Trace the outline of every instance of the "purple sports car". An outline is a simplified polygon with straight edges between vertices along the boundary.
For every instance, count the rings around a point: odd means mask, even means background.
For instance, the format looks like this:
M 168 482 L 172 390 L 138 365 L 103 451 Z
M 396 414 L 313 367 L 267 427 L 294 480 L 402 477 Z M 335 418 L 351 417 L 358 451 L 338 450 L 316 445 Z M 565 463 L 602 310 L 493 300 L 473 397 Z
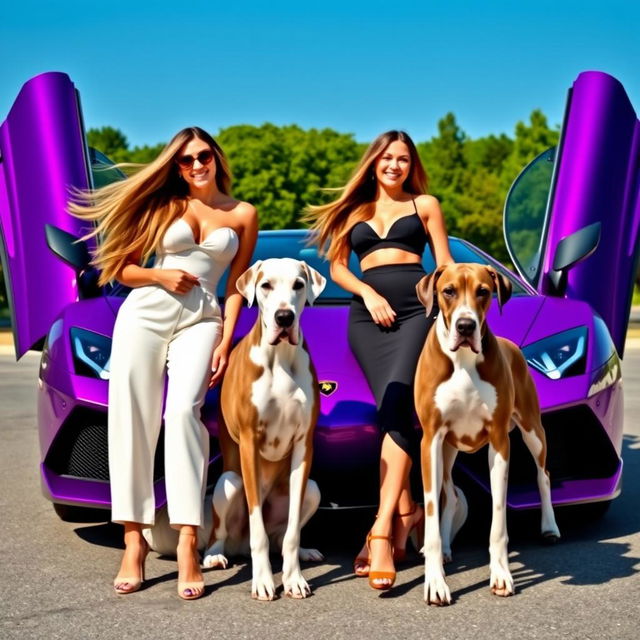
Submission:
M 640 225 L 640 125 L 621 84 L 605 73 L 581 73 L 570 90 L 559 146 L 543 153 L 522 171 L 508 194 L 504 219 L 505 238 L 519 277 L 469 243 L 451 237 L 451 249 L 456 261 L 490 263 L 512 281 L 514 294 L 500 316 L 495 303 L 488 318 L 493 331 L 522 346 L 539 393 L 548 443 L 554 505 L 610 501 L 620 493 L 622 469 L 623 396 L 620 366 L 638 254 Z M 63 518 L 73 507 L 110 508 L 107 456 L 107 397 L 111 335 L 116 314 L 128 290 L 120 286 L 99 289 L 95 271 L 88 265 L 90 246 L 73 241 L 87 230 L 65 211 L 70 187 L 87 188 L 121 177 L 104 156 L 87 147 L 78 93 L 65 73 L 47 73 L 27 81 L 0 130 L 0 220 L 2 257 L 10 300 L 17 358 L 30 349 L 42 350 L 38 395 L 42 490 Z M 347 344 L 348 294 L 330 282 L 317 304 L 305 311 L 301 324 L 319 375 L 322 404 L 315 439 L 314 478 L 321 488 L 324 508 L 350 507 L 376 504 L 380 433 L 374 425 L 374 400 Z M 513 434 L 508 503 L 515 510 L 539 506 L 535 469 L 515 429 Z M 328 276 L 328 265 L 305 242 L 304 230 L 261 232 L 254 259 L 284 256 L 301 258 Z M 216 389 L 208 395 L 202 416 L 212 438 L 211 481 L 219 470 Z M 488 491 L 486 455 L 459 455 L 457 469 Z M 165 503 L 162 436 L 156 453 L 155 482 L 157 507 Z M 257 310 L 243 309 L 237 330 L 238 336 L 249 330 Z M 434 267 L 428 252 L 423 262 L 428 272 Z

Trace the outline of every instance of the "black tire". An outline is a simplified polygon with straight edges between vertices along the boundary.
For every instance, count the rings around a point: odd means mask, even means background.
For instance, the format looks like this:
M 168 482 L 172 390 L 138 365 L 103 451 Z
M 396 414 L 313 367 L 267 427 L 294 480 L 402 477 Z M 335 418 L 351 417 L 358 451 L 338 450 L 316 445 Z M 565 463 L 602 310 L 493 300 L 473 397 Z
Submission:
M 60 519 L 65 522 L 75 522 L 79 523 L 88 522 L 106 522 L 110 520 L 110 511 L 108 510 L 73 506 L 57 503 L 53 503 L 54 510 Z
M 597 521 L 603 517 L 607 512 L 613 501 L 611 500 L 601 501 L 556 508 L 556 512 L 560 520 L 567 522 L 581 522 L 585 523 Z

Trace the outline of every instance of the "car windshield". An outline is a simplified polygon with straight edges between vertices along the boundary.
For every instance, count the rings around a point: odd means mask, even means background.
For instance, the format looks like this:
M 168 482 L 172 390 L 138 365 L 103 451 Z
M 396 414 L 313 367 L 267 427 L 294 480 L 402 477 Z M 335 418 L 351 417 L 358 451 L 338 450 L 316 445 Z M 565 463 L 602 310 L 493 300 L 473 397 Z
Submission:
M 321 273 L 327 280 L 327 285 L 315 304 L 342 304 L 351 299 L 352 294 L 338 286 L 331 278 L 329 272 L 329 262 L 320 256 L 316 248 L 308 245 L 308 233 L 304 230 L 280 230 L 276 231 L 263 231 L 259 233 L 258 241 L 251 262 L 277 257 L 287 257 L 302 260 Z M 518 278 L 499 263 L 461 239 L 451 237 L 450 242 L 451 252 L 456 262 L 468 262 L 484 264 L 490 264 L 511 281 L 514 295 L 530 295 Z M 435 262 L 427 245 L 423 258 L 423 266 L 427 274 L 435 269 Z M 362 273 L 356 256 L 352 252 L 349 263 L 349 268 L 358 278 Z M 222 301 L 226 290 L 227 271 L 219 283 L 217 294 Z M 129 290 L 121 286 L 115 286 L 109 295 L 126 296 Z

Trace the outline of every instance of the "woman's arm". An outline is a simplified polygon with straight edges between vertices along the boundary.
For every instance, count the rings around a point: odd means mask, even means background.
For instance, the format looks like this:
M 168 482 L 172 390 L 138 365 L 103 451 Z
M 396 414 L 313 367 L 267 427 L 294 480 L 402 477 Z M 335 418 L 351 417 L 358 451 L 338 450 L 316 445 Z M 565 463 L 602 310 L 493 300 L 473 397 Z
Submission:
M 348 268 L 349 249 L 346 246 L 343 251 L 331 261 L 330 270 L 331 278 L 340 286 L 350 292 L 362 298 L 364 303 L 376 324 L 380 324 L 386 327 L 390 327 L 394 322 L 396 314 L 385 298 L 381 296 L 372 288 L 354 275 Z
M 199 281 L 197 277 L 182 270 L 172 269 L 167 270 L 154 268 L 148 268 L 139 266 L 139 262 L 142 256 L 138 253 L 132 253 L 129 257 L 125 265 L 116 276 L 116 279 L 125 286 L 135 288 L 155 284 L 159 285 L 171 292 L 181 294 L 187 293 L 195 286 L 199 285 Z
M 428 232 L 434 254 L 434 259 L 437 266 L 454 263 L 454 260 L 450 252 L 446 227 L 443 214 L 438 200 L 433 196 L 424 194 L 416 198 L 416 202 L 419 214 Z
M 238 206 L 235 212 L 240 219 L 241 225 L 240 242 L 238 251 L 231 264 L 226 289 L 225 296 L 222 340 L 214 351 L 212 362 L 212 376 L 209 386 L 213 386 L 219 382 L 226 368 L 234 330 L 243 304 L 243 298 L 236 286 L 236 281 L 248 268 L 256 244 L 258 229 L 258 218 L 256 209 L 251 204 L 242 202 Z

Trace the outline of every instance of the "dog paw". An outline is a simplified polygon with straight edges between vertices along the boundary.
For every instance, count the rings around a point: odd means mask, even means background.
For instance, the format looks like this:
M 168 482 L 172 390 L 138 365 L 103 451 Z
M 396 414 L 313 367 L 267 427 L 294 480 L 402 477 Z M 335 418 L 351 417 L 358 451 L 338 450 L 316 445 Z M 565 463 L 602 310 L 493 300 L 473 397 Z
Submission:
M 324 557 L 322 553 L 316 549 L 299 548 L 299 558 L 301 561 L 314 562 L 320 562 L 324 560 Z
M 555 544 L 560 541 L 561 536 L 559 530 L 557 526 L 541 532 L 542 542 L 547 545 L 551 545 Z
M 443 574 L 436 572 L 427 572 L 425 576 L 424 596 L 424 600 L 428 605 L 443 606 L 451 604 L 452 600 L 450 591 Z
M 297 572 L 289 576 L 283 576 L 284 593 L 289 597 L 296 599 L 302 599 L 311 595 L 311 589 L 301 573 Z
M 499 566 L 491 568 L 490 586 L 491 592 L 495 595 L 502 597 L 507 597 L 513 595 L 515 592 L 515 588 L 513 579 L 509 570 Z
M 252 598 L 264 601 L 272 601 L 275 597 L 275 586 L 273 576 L 268 559 L 259 559 L 253 558 L 252 594 Z
M 202 568 L 213 569 L 226 569 L 228 566 L 228 559 L 222 554 L 217 554 L 206 552 L 202 564 Z
M 275 597 L 275 585 L 272 577 L 271 579 L 259 580 L 252 580 L 252 598 L 262 601 L 272 601 Z
M 446 564 L 452 562 L 453 557 L 452 556 L 452 552 L 450 548 L 444 548 L 444 546 L 442 550 L 443 564 Z

